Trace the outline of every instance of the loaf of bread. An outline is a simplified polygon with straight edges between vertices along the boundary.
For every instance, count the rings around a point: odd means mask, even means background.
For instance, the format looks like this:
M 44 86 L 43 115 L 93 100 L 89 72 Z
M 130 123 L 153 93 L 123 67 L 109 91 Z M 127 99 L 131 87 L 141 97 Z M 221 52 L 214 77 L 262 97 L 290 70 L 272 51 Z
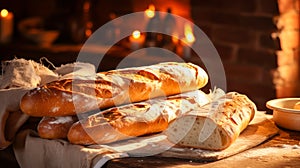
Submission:
M 53 117 L 62 116 L 76 115 L 76 113 L 81 113 L 93 110 L 102 109 L 127 103 L 137 102 L 161 96 L 166 96 L 178 94 L 184 92 L 200 89 L 206 85 L 208 81 L 208 77 L 205 71 L 200 67 L 191 63 L 166 62 L 149 66 L 113 70 L 106 72 L 97 73 L 94 80 L 66 79 L 53 82 L 47 84 L 36 88 L 28 92 L 22 99 L 20 105 L 21 110 L 28 115 L 40 117 L 47 116 Z
M 202 106 L 210 102 L 209 98 L 204 92 L 197 90 L 163 98 L 157 98 L 142 102 L 124 105 L 125 106 L 114 107 L 101 112 L 97 114 L 92 115 L 73 124 L 68 133 L 68 139 L 71 143 L 75 144 L 88 145 L 97 143 L 100 144 L 104 144 L 135 137 L 160 132 L 166 130 L 170 122 L 174 120 L 175 118 Z
M 256 111 L 256 107 L 254 103 L 246 96 L 235 92 L 230 92 L 209 104 L 195 110 L 180 117 L 172 122 L 169 127 L 165 132 L 168 138 L 171 142 L 180 146 L 198 148 L 210 150 L 221 150 L 226 148 L 230 146 L 236 139 L 243 130 L 247 127 L 249 123 L 253 118 Z
M 37 129 L 38 133 L 41 138 L 50 139 L 66 139 L 67 137 L 68 132 L 73 123 L 74 123 L 78 120 L 76 116 L 65 116 L 63 117 L 43 117 L 40 121 L 37 127 Z

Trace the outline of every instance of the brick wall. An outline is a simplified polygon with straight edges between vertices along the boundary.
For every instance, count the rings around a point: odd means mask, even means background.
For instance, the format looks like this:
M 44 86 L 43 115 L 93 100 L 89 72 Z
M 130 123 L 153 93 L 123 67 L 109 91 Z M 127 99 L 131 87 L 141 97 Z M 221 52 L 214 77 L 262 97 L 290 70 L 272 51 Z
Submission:
M 277 0 L 250 0 L 246 1 L 236 0 L 230 0 L 226 1 L 222 0 L 213 0 L 207 1 L 191 0 L 191 16 L 197 26 L 199 26 L 209 37 L 212 42 L 215 46 L 223 62 L 227 80 L 227 91 L 237 91 L 248 95 L 257 105 L 260 110 L 266 110 L 265 102 L 276 97 L 276 91 L 273 83 L 272 72 L 277 66 L 276 51 L 279 49 L 278 40 L 274 40 L 270 35 L 277 30 L 273 17 L 278 15 Z
M 96 0 L 92 0 L 93 4 L 93 13 L 94 25 L 96 28 L 109 20 L 109 13 L 114 12 L 120 15 L 132 12 L 141 11 L 145 10 L 150 2 L 154 3 L 160 11 L 166 11 L 166 7 L 172 7 L 174 13 L 191 20 L 206 33 L 218 51 L 224 65 L 227 81 L 227 91 L 237 91 L 248 95 L 258 106 L 259 110 L 267 110 L 265 106 L 266 101 L 277 97 L 300 96 L 299 91 L 300 70 L 299 66 L 300 62 L 299 55 L 299 36 L 289 36 L 290 33 L 279 33 L 278 30 L 282 28 L 283 20 L 279 21 L 279 15 L 298 6 L 298 14 L 299 12 L 299 0 L 249 0 L 245 1 L 239 0 L 174 0 L 166 3 L 161 0 L 146 1 L 132 0 L 122 1 L 114 0 L 109 2 Z M 23 1 L 19 0 L 13 3 L 1 0 L 0 6 L 10 9 L 10 6 L 14 6 L 16 16 L 16 20 L 21 16 L 25 17 L 30 15 L 27 10 L 30 3 L 27 2 L 25 6 Z M 57 8 L 58 12 L 65 12 L 63 15 L 70 10 L 61 10 L 73 4 L 73 0 L 66 0 L 57 4 L 61 8 Z M 46 14 L 43 13 L 39 15 L 47 16 L 50 15 L 48 10 Z M 288 42 L 295 41 L 290 39 L 296 39 L 297 43 L 286 43 Z M 288 18 L 287 25 L 293 25 Z M 53 1 L 47 0 L 44 2 L 53 3 Z M 84 0 L 76 0 L 79 4 Z M 31 0 L 28 2 L 34 2 L 37 0 Z M 288 37 L 287 41 L 282 38 Z M 299 22 L 295 24 L 299 26 Z
M 300 25 L 300 13 L 299 15 L 300 7 L 300 0 L 278 0 L 279 10 L 279 16 L 275 18 L 277 27 L 278 27 L 278 31 L 273 35 L 279 38 L 281 48 L 277 51 L 278 61 L 278 68 L 274 72 L 274 82 L 276 87 L 277 93 L 277 97 L 293 97 L 300 96 L 300 35 L 299 29 Z

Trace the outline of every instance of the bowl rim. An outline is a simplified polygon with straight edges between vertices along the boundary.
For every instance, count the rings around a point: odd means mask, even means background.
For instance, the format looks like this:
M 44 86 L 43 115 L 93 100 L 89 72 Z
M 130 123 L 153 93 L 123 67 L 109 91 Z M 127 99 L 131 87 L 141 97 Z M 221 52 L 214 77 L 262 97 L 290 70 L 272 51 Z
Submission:
M 273 105 L 277 102 L 282 101 L 292 100 L 296 100 L 300 101 L 300 97 L 295 98 L 297 97 L 293 98 L 279 98 L 267 101 L 266 106 L 268 108 L 272 110 L 276 110 L 279 111 L 277 110 L 284 112 L 295 113 L 300 114 L 300 110 L 290 108 L 280 107 Z

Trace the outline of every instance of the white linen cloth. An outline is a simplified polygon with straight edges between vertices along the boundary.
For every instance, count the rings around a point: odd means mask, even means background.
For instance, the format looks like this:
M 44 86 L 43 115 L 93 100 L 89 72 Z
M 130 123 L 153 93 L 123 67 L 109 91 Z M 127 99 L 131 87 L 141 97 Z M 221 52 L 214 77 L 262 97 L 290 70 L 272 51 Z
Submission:
M 15 135 L 21 126 L 26 122 L 29 117 L 25 114 L 21 112 L 19 105 L 22 97 L 26 92 L 38 86 L 55 80 L 67 78 L 81 78 L 85 79 L 89 78 L 93 79 L 96 73 L 94 65 L 87 63 L 77 62 L 64 65 L 57 67 L 53 71 L 42 65 L 31 60 L 19 59 L 14 59 L 6 62 L 3 68 L 3 73 L 0 79 L 0 146 L 0 150 L 4 149 L 10 145 L 13 141 Z

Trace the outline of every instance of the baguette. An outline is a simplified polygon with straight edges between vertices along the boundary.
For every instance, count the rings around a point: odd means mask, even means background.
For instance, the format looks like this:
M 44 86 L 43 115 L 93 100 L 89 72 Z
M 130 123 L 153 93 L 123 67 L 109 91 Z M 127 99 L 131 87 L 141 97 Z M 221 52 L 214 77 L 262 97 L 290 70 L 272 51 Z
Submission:
M 99 144 L 104 144 L 135 137 L 164 131 L 168 126 L 169 122 L 170 122 L 179 116 L 203 105 L 209 103 L 210 99 L 205 93 L 199 90 L 183 93 L 178 95 L 170 96 L 166 98 L 158 98 L 138 103 L 129 104 L 122 106 L 110 108 L 97 114 L 92 115 L 73 124 L 68 133 L 68 140 L 74 144 L 89 145 L 98 143 Z
M 65 139 L 67 138 L 67 134 L 69 130 L 69 129 L 72 125 L 74 123 L 78 120 L 76 116 L 66 116 L 64 117 L 43 117 L 40 121 L 37 127 L 37 129 L 38 133 L 41 138 L 50 139 Z
M 166 96 L 178 94 L 184 92 L 200 89 L 206 85 L 208 81 L 208 77 L 205 71 L 200 67 L 191 63 L 166 62 L 154 65 L 141 67 L 129 68 L 97 73 L 95 80 L 67 79 L 55 81 L 34 89 L 24 95 L 20 103 L 20 107 L 23 112 L 31 116 L 41 117 L 46 116 L 52 117 L 76 115 L 76 113 L 81 113 L 93 110 L 102 109 L 111 107 L 127 103 L 137 102 L 161 96 Z
M 242 131 L 246 128 L 249 123 L 253 118 L 256 111 L 256 107 L 254 103 L 246 96 L 235 92 L 228 92 L 225 96 L 221 97 L 216 101 L 203 107 L 185 115 L 172 122 L 169 127 L 165 132 L 168 138 L 171 142 L 180 146 L 198 148 L 210 150 L 222 150 L 230 146 L 236 139 Z

